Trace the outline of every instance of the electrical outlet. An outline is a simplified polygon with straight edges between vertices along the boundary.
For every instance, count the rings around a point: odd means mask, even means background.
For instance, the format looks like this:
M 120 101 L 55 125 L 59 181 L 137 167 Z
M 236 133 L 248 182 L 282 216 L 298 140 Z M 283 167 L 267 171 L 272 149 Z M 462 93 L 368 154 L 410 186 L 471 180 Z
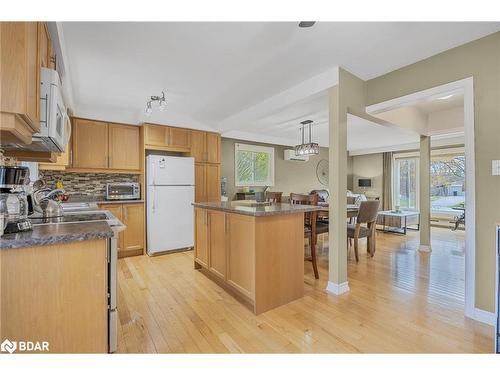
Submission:
M 500 160 L 492 160 L 492 175 L 500 175 Z

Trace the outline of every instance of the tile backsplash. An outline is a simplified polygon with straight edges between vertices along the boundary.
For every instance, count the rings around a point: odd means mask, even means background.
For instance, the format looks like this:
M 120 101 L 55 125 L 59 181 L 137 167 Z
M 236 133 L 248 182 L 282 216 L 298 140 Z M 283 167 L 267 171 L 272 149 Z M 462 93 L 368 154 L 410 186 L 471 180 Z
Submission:
M 65 190 L 67 194 L 90 195 L 105 195 L 106 191 L 106 183 L 139 182 L 139 175 L 119 174 L 93 173 L 77 173 L 62 171 L 39 170 L 39 178 L 43 179 L 49 187 L 55 187 L 56 181 L 62 181 Z

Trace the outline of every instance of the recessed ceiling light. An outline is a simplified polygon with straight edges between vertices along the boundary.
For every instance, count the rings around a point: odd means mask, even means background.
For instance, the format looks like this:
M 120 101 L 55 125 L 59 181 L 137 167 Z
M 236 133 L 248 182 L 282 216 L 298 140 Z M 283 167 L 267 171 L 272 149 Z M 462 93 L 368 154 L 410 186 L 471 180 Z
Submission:
M 448 95 L 447 95 L 437 98 L 439 100 L 445 100 L 450 98 L 455 94 L 450 94 Z
M 299 22 L 299 27 L 303 28 L 307 28 L 312 27 L 315 23 L 315 21 L 303 21 Z

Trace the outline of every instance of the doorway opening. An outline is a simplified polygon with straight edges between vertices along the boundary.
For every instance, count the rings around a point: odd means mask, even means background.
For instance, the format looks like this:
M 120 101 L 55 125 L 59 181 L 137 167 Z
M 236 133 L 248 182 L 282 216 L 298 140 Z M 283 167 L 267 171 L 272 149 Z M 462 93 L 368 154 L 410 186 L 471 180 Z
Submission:
M 394 114 L 406 115 L 406 121 L 402 121 L 401 125 L 419 133 L 431 137 L 431 232 L 432 241 L 441 249 L 449 249 L 435 252 L 429 256 L 434 257 L 439 264 L 441 256 L 449 259 L 441 259 L 444 267 L 463 267 L 462 272 L 455 272 L 456 283 L 442 292 L 451 294 L 456 293 L 457 299 L 463 296 L 465 316 L 480 320 L 474 306 L 475 296 L 475 183 L 474 160 L 474 118 L 473 77 L 464 79 L 372 105 L 366 108 L 367 113 L 394 123 Z M 418 190 L 419 151 L 410 148 L 407 152 L 394 153 L 393 162 L 393 204 L 410 210 L 420 206 Z M 456 256 L 456 262 L 445 262 Z M 429 278 L 433 276 L 431 262 Z M 440 277 L 435 271 L 434 277 Z

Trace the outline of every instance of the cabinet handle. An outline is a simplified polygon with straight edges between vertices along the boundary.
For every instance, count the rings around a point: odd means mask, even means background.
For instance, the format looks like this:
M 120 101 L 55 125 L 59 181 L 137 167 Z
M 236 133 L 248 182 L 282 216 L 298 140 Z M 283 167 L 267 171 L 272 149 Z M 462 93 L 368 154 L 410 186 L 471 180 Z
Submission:
M 125 215 L 125 221 L 129 220 L 128 219 L 128 207 L 124 207 L 125 211 L 124 213 L 125 213 L 124 217 Z
M 224 233 L 227 233 L 227 217 L 224 213 Z
M 69 166 L 72 167 L 73 163 L 73 152 L 74 151 L 70 150 L 70 155 Z

